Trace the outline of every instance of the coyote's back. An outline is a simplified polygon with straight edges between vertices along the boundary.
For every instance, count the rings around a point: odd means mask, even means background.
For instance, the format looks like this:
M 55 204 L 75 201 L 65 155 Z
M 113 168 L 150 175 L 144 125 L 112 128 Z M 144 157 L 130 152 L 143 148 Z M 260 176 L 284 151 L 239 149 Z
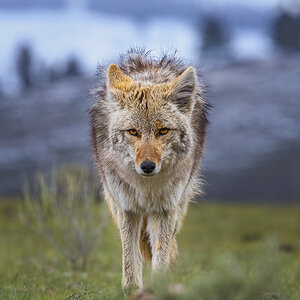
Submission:
M 158 59 L 143 50 L 132 50 L 120 57 L 118 64 L 99 68 L 99 83 L 94 92 L 96 101 L 91 110 L 91 136 L 93 152 L 102 183 L 106 200 L 120 230 L 123 252 L 123 287 L 127 288 L 133 285 L 142 286 L 142 261 L 139 243 L 144 251 L 151 260 L 154 269 L 168 265 L 177 253 L 175 234 L 179 229 L 188 204 L 195 193 L 199 192 L 199 172 L 204 146 L 207 122 L 207 104 L 204 98 L 203 85 L 200 81 L 194 67 L 188 67 L 175 55 L 164 55 Z

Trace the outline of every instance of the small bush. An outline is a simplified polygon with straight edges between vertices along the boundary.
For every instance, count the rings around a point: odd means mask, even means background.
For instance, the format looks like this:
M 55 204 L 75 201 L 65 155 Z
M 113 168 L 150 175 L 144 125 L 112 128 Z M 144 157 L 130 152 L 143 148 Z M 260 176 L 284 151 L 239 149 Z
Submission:
M 21 221 L 30 229 L 36 232 L 48 241 L 50 245 L 58 250 L 71 264 L 74 269 L 85 270 L 87 265 L 88 259 L 93 249 L 100 242 L 103 230 L 107 222 L 106 210 L 102 208 L 100 201 L 96 201 L 98 192 L 88 175 L 86 170 L 73 168 L 61 170 L 54 173 L 52 184 L 47 184 L 45 178 L 42 174 L 38 174 L 37 179 L 37 189 L 36 193 L 32 193 L 29 188 L 26 189 L 25 198 L 25 209 L 20 213 Z

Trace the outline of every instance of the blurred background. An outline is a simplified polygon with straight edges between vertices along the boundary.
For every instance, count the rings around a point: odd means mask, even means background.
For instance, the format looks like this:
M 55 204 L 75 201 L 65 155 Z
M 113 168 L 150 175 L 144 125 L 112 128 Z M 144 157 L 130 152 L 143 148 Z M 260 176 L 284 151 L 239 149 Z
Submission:
M 104 1 L 86 0 L 0 0 L 0 192 L 0 196 L 17 196 L 22 194 L 26 180 L 31 183 L 37 170 L 50 172 L 52 168 L 70 164 L 83 165 L 94 171 L 89 145 L 88 109 L 91 105 L 88 95 L 89 90 L 95 86 L 97 64 L 107 64 L 115 61 L 119 54 L 126 51 L 132 46 L 143 46 L 158 55 L 163 49 L 172 52 L 176 50 L 192 63 L 200 66 L 204 75 L 203 79 L 208 85 L 208 98 L 213 107 L 211 111 L 206 150 L 202 173 L 205 180 L 205 198 L 216 201 L 231 202 L 258 202 L 287 203 L 300 203 L 300 0 L 234 0 L 220 1 L 180 0 L 150 1 L 130 0 L 126 1 L 116 0 Z

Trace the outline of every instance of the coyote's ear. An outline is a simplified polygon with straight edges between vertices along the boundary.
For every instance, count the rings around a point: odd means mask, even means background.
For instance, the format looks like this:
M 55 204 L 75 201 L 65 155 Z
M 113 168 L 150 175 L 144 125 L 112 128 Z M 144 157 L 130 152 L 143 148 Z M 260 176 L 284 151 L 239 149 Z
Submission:
M 168 100 L 176 104 L 180 111 L 184 113 L 191 111 L 194 98 L 194 93 L 196 86 L 196 74 L 194 69 L 191 65 L 191 67 L 187 68 L 184 72 L 172 81 L 168 86 L 169 89 L 167 95 Z
M 117 65 L 113 64 L 112 63 L 109 67 L 107 72 L 108 86 L 111 91 L 115 93 L 119 90 L 120 91 L 124 91 L 128 90 L 129 86 L 131 85 L 132 81 L 129 77 L 125 75 Z

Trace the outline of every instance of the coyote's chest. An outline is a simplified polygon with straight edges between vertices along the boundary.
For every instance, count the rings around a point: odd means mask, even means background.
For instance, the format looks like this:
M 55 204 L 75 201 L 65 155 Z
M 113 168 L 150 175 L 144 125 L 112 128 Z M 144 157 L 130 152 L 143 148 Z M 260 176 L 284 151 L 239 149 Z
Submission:
M 176 207 L 181 198 L 183 197 L 189 184 L 188 177 L 183 180 L 178 181 L 176 178 L 165 178 L 160 180 L 150 181 L 155 178 L 146 178 L 146 180 L 137 181 L 130 183 L 122 179 L 117 179 L 112 175 L 108 175 L 106 178 L 108 185 L 108 189 L 114 200 L 118 202 L 122 209 L 132 211 L 147 213 L 159 213 L 165 211 L 171 210 Z

